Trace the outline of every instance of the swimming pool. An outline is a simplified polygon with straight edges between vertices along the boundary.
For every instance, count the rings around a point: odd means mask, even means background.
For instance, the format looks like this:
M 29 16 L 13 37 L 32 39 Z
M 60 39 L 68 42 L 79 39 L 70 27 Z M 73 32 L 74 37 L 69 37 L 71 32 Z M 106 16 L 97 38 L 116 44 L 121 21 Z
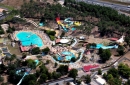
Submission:
M 43 23 L 39 23 L 39 26 L 44 26 L 44 24 Z
M 37 45 L 38 47 L 42 47 L 43 45 L 42 39 L 36 34 L 35 34 L 31 32 L 20 32 L 15 36 L 22 42 L 20 43 L 24 46 Z
M 63 60 L 64 59 L 61 55 L 65 55 L 66 56 L 64 56 L 66 61 L 70 61 L 72 57 L 73 58 L 74 57 L 75 59 L 75 55 L 72 53 L 68 51 L 63 51 L 60 56 L 59 54 L 58 56 L 57 54 L 57 60 Z
M 71 30 L 74 31 L 77 29 L 73 27 Z
M 36 67 L 38 65 L 39 61 L 40 60 L 35 60 L 34 62 L 36 63 Z

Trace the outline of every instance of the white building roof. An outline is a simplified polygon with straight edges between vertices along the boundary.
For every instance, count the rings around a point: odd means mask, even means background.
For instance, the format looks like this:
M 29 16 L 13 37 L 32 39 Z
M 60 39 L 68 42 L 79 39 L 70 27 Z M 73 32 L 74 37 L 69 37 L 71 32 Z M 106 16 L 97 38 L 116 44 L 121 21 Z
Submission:
M 70 85 L 76 85 L 72 82 L 70 82 Z
M 69 39 L 62 39 L 61 38 L 60 43 L 68 43 L 69 41 Z
M 97 83 L 98 83 L 102 85 L 106 84 L 106 81 L 103 79 L 99 77 L 96 79 Z

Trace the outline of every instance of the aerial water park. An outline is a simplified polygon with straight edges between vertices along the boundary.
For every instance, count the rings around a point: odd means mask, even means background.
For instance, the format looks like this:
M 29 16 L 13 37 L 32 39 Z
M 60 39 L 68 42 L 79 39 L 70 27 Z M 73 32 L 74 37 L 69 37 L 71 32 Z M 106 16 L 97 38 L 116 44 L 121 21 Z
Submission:
M 73 18 L 67 18 L 63 21 L 63 23 L 61 22 L 60 17 L 57 17 L 56 20 L 58 25 L 60 25 L 63 29 L 66 32 L 68 32 L 69 30 L 75 31 L 76 29 L 74 26 L 80 26 L 81 25 L 81 22 L 78 21 L 73 21 Z M 65 24 L 64 24 L 65 23 Z

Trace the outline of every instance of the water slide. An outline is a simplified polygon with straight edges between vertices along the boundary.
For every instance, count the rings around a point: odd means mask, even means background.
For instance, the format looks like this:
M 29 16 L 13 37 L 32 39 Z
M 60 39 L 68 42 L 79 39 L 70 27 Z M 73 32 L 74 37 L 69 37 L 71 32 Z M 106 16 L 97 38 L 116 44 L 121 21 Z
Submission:
M 65 24 L 60 24 L 66 33 L 67 31 L 68 33 L 68 29 L 63 25 Z
M 74 47 L 77 43 L 77 39 L 75 37 L 74 40 L 75 42 L 70 46 Z
M 63 21 L 70 24 L 67 25 L 69 26 L 73 25 L 74 21 L 73 23 L 72 18 L 67 18 Z
M 119 47 L 116 45 L 112 46 L 103 46 L 100 48 L 104 49 L 108 49 L 117 48 Z
M 117 45 L 109 46 L 105 46 L 102 44 L 97 44 L 96 47 L 91 46 L 90 48 L 94 48 L 99 49 L 99 48 L 106 49 L 118 48 L 118 46 Z
M 66 32 L 68 32 L 68 30 L 65 26 L 65 25 L 61 23 L 60 18 L 61 17 L 57 17 L 56 20 L 58 24 L 62 26 L 63 30 Z
M 26 72 L 25 72 L 23 76 L 17 85 L 20 85 L 25 76 L 29 74 Z

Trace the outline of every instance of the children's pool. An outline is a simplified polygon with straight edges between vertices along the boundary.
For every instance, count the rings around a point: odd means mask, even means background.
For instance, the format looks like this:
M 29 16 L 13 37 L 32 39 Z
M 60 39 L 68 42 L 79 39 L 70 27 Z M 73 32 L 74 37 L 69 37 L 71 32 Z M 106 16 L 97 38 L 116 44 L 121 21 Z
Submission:
M 58 53 L 57 58 L 57 60 L 63 60 L 65 56 L 65 59 L 66 61 L 70 61 L 72 57 L 73 58 L 74 57 L 75 59 L 75 55 L 72 53 L 68 51 L 64 51 L 59 55 Z M 63 54 L 64 56 L 62 56 Z
M 20 32 L 15 36 L 22 42 L 20 43 L 24 46 L 37 45 L 38 47 L 42 47 L 43 45 L 43 41 L 42 40 L 38 35 L 31 32 Z
M 70 29 L 73 31 L 74 31 L 77 29 L 75 28 Z

